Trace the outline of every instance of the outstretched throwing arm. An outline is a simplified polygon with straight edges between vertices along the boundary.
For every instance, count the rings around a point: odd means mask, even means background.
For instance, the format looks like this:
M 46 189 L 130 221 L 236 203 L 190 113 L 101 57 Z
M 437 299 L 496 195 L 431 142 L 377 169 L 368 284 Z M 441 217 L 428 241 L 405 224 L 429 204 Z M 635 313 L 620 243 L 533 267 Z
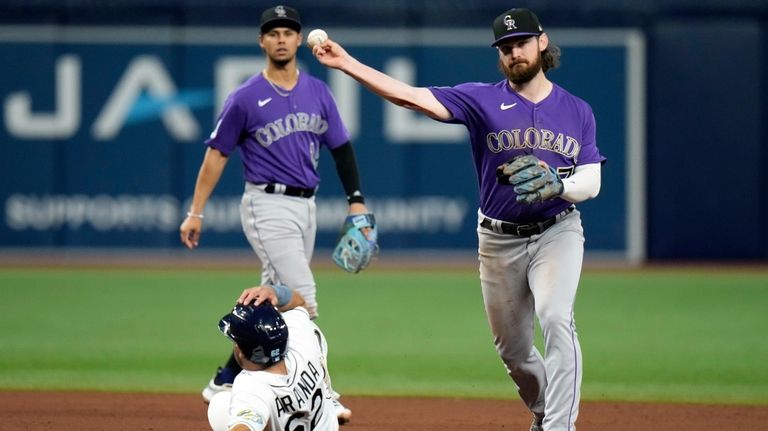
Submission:
M 440 120 L 448 120 L 452 118 L 450 111 L 438 101 L 429 89 L 422 87 L 414 87 L 396 79 L 360 62 L 349 54 L 337 43 L 329 39 L 323 43 L 315 45 L 312 51 L 319 62 L 327 67 L 340 70 L 355 79 L 374 93 L 397 105 L 423 113 L 428 116 Z

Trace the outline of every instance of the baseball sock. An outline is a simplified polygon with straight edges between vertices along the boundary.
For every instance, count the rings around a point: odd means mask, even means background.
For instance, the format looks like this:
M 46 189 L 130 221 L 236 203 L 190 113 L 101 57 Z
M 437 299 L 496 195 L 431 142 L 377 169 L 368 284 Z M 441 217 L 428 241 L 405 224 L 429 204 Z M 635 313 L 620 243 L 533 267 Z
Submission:
M 234 356 L 234 354 L 231 354 L 224 368 L 231 370 L 235 375 L 239 373 L 242 369 L 237 362 Z

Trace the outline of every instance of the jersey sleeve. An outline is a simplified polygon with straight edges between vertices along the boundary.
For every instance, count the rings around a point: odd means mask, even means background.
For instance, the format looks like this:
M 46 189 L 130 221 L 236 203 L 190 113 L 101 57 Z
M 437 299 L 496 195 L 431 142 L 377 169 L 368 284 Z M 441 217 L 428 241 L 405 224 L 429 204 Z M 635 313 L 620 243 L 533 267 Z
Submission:
M 217 120 L 216 125 L 209 138 L 205 142 L 208 146 L 216 149 L 226 156 L 229 156 L 236 148 L 240 141 L 241 136 L 245 127 L 247 117 L 245 110 L 237 103 L 236 92 L 227 99 L 221 112 Z
M 606 158 L 600 154 L 596 142 L 596 123 L 594 115 L 591 108 L 587 108 L 584 117 L 582 144 L 582 146 L 577 157 L 576 164 L 578 165 L 582 165 L 605 162 Z
M 246 392 L 235 392 L 232 397 L 229 412 L 229 420 L 227 425 L 229 429 L 238 424 L 246 425 L 251 431 L 261 431 L 266 429 L 270 416 L 270 410 L 264 399 L 252 393 Z
M 322 355 L 321 341 L 323 338 L 316 325 L 310 320 L 308 312 L 302 307 L 298 307 L 284 312 L 283 317 L 288 328 L 289 334 L 288 345 L 290 349 L 294 349 L 310 356 Z
M 308 313 L 304 307 L 297 307 L 290 310 L 288 310 L 282 313 L 283 318 L 288 328 L 290 336 L 292 336 L 296 333 L 306 332 L 308 328 L 308 325 L 311 321 Z
M 323 143 L 330 149 L 336 149 L 350 140 L 350 134 L 343 121 L 334 98 L 328 87 L 324 83 L 321 85 L 323 101 L 325 111 L 325 116 L 328 126 L 327 130 L 323 135 Z
M 428 87 L 437 100 L 447 109 L 448 109 L 453 117 L 449 120 L 437 120 L 445 123 L 462 124 L 467 124 L 471 110 L 471 106 L 465 90 L 471 84 L 463 84 L 453 87 Z

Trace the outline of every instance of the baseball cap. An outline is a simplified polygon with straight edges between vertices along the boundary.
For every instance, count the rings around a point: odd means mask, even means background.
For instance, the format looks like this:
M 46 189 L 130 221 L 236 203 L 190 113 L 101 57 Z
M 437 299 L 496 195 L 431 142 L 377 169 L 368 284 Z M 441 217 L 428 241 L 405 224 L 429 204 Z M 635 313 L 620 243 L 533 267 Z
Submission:
M 300 16 L 297 10 L 287 6 L 280 5 L 267 9 L 262 13 L 260 23 L 260 29 L 261 33 L 265 33 L 276 27 L 285 27 L 290 28 L 298 32 L 301 30 L 301 25 Z
M 493 23 L 494 38 L 495 40 L 491 46 L 496 46 L 506 39 L 514 37 L 540 35 L 543 30 L 536 15 L 531 11 L 524 8 L 513 8 L 503 13 L 496 17 Z

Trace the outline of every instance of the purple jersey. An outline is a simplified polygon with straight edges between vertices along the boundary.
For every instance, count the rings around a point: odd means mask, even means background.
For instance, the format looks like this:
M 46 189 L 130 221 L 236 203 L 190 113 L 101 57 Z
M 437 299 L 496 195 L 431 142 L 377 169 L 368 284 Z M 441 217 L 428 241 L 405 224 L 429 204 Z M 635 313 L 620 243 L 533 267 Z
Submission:
M 433 94 L 451 113 L 453 118 L 446 122 L 464 124 L 469 131 L 472 150 L 480 191 L 480 209 L 483 214 L 491 218 L 518 223 L 538 222 L 557 214 L 569 207 L 571 203 L 559 198 L 531 205 L 516 202 L 516 195 L 511 185 L 499 185 L 496 180 L 496 168 L 519 154 L 533 154 L 556 169 L 561 177 L 567 177 L 573 173 L 577 165 L 597 163 L 605 160 L 596 147 L 594 118 L 590 105 L 556 85 L 545 99 L 535 104 L 518 94 L 504 80 L 495 84 L 477 83 L 467 83 L 452 87 L 429 87 Z
M 260 73 L 252 77 L 229 95 L 220 114 L 215 128 L 206 144 L 228 156 L 238 147 L 241 151 L 245 180 L 256 184 L 275 183 L 304 188 L 315 188 L 320 180 L 317 170 L 320 147 L 336 148 L 349 141 L 350 136 L 340 117 L 334 99 L 325 83 L 305 73 L 300 73 L 296 87 L 289 91 L 275 87 Z

